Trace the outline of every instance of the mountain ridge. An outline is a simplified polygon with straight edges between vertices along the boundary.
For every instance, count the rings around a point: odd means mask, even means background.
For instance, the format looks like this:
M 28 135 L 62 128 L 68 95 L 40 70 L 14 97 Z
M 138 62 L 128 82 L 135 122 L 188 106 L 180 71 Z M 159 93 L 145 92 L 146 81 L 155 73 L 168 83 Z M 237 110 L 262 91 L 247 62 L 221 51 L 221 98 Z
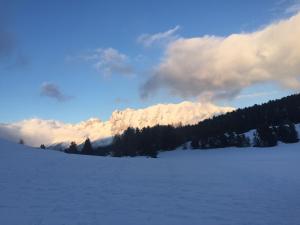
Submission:
M 224 113 L 235 110 L 231 107 L 223 107 L 208 103 L 202 103 L 185 101 L 177 104 L 159 104 L 140 109 L 127 108 L 123 110 L 114 110 L 109 120 L 105 121 L 94 117 L 84 121 L 74 124 L 66 123 L 55 120 L 46 120 L 35 118 L 22 121 L 10 124 L 0 124 L 0 137 L 17 142 L 21 138 L 25 140 L 25 144 L 36 147 L 42 144 L 49 145 L 56 145 L 61 144 L 68 145 L 72 140 L 79 144 L 83 142 L 87 138 L 96 143 L 107 143 L 106 141 L 101 142 L 102 139 L 106 140 L 116 134 L 121 133 L 129 127 L 134 127 L 141 128 L 149 126 L 150 127 L 157 125 L 180 125 L 195 124 L 202 120 Z

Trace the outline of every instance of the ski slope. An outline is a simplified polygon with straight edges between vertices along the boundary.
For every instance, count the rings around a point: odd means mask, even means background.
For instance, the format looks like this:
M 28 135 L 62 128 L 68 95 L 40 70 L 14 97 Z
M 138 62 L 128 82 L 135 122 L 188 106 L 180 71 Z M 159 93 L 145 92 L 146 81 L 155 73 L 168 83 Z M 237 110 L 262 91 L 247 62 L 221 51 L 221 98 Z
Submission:
M 281 145 L 275 148 L 257 149 L 253 148 L 243 149 L 230 148 L 222 150 L 211 150 L 207 151 L 193 150 L 178 150 L 170 152 L 161 153 L 158 159 L 153 159 L 140 157 L 134 158 L 122 158 L 98 157 L 66 154 L 59 152 L 34 149 L 0 140 L 0 225 L 93 225 L 97 224 L 110 225 L 218 225 L 300 225 L 300 144 Z

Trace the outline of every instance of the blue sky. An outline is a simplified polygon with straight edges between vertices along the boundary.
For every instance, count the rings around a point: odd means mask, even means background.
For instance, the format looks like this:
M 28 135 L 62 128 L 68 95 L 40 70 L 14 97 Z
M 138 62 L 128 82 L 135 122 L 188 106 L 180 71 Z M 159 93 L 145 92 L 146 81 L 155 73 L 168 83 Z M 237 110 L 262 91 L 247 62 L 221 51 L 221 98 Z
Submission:
M 68 122 L 77 122 L 92 117 L 99 117 L 104 120 L 108 119 L 113 110 L 129 107 L 139 108 L 159 103 L 178 102 L 185 100 L 195 101 L 199 99 L 197 95 L 189 96 L 176 95 L 163 88 L 146 99 L 141 99 L 140 92 L 143 83 L 151 76 L 151 72 L 160 62 L 169 43 L 180 37 L 186 38 L 199 37 L 206 35 L 227 36 L 233 33 L 250 32 L 255 31 L 277 20 L 290 16 L 293 12 L 288 10 L 298 2 L 294 1 L 218 1 L 214 0 L 206 1 L 113 1 L 11 1 L 2 1 L 0 13 L 0 33 L 4 38 L 0 39 L 0 100 L 1 104 L 0 117 L 0 122 L 10 122 L 35 117 L 47 119 L 56 119 Z M 296 91 L 278 87 L 270 82 L 246 86 L 239 94 L 231 98 L 213 100 L 216 104 L 243 107 L 287 95 Z M 155 34 L 166 32 L 175 29 L 167 38 L 155 41 L 147 47 L 141 40 L 141 35 L 148 37 Z M 1 53 L 1 40 L 7 48 L 2 47 Z M 113 58 L 106 59 L 107 54 Z

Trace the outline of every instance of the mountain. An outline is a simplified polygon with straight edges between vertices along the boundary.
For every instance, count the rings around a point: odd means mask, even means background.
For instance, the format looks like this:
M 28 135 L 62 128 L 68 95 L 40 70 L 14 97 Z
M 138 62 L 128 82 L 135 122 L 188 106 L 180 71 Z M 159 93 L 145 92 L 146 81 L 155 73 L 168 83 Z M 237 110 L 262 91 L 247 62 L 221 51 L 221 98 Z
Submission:
M 163 125 L 175 125 L 183 124 L 181 125 L 195 124 L 214 115 L 222 114 L 226 112 L 233 111 L 235 108 L 227 107 L 221 107 L 208 103 L 205 104 L 201 103 L 195 103 L 186 101 L 178 104 L 160 104 L 156 105 L 143 109 L 133 110 L 135 109 L 127 109 L 123 111 L 117 111 L 113 112 L 111 119 L 109 121 L 112 127 L 112 133 L 115 134 L 122 132 L 129 127 L 141 128 L 149 126 L 150 127 L 154 126 L 158 124 Z
M 32 146 L 39 146 L 42 144 L 50 145 L 54 148 L 60 149 L 63 146 L 67 146 L 72 140 L 78 143 L 81 143 L 88 137 L 94 142 L 100 145 L 109 142 L 109 138 L 116 134 L 120 133 L 129 127 L 136 127 L 141 128 L 149 126 L 151 127 L 158 124 L 163 125 L 180 125 L 195 124 L 214 115 L 217 115 L 234 110 L 232 107 L 222 107 L 214 105 L 210 103 L 198 103 L 186 101 L 178 104 L 160 104 L 141 109 L 133 109 L 129 108 L 124 110 L 115 110 L 108 121 L 102 121 L 98 118 L 94 118 L 75 124 L 69 124 L 54 120 L 30 119 L 10 124 L 0 124 L 0 137 L 17 142 L 21 137 L 25 142 L 25 144 Z

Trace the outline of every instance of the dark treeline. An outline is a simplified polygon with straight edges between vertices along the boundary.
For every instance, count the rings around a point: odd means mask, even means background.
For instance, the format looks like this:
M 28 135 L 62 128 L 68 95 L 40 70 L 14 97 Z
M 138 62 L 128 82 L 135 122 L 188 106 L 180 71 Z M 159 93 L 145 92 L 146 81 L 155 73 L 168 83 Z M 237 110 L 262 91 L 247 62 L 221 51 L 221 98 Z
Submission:
M 257 128 L 253 138 L 253 146 L 258 147 L 269 147 L 276 146 L 278 141 L 280 141 L 284 143 L 293 143 L 298 142 L 298 134 L 293 123 L 289 122 L 287 123 L 282 123 L 281 125 L 277 126 L 270 126 L 264 125 Z
M 147 127 L 140 130 L 140 129 L 129 128 L 120 135 L 116 135 L 113 140 L 111 147 L 112 147 L 112 156 L 134 156 L 138 155 L 145 156 L 156 157 L 159 150 L 171 150 L 182 144 L 182 140 L 179 134 L 173 126 L 160 126 L 158 125 L 153 127 Z
M 99 147 L 93 149 L 89 139 L 86 140 L 81 150 L 77 146 L 75 142 L 71 143 L 69 148 L 65 150 L 66 153 L 81 154 L 94 155 L 98 155 L 102 156 L 111 155 L 115 157 L 130 156 L 149 156 L 154 158 L 157 157 L 158 150 L 162 149 L 167 150 L 171 150 L 182 144 L 182 140 L 180 138 L 177 134 L 176 129 L 172 126 L 158 126 L 153 127 L 147 127 L 140 130 L 140 129 L 129 128 L 121 134 L 114 137 L 111 145 Z M 89 148 L 89 151 L 85 150 Z
M 292 129 L 291 133 L 296 132 L 293 124 L 300 122 L 300 94 L 296 94 L 277 100 L 270 101 L 261 105 L 256 105 L 242 109 L 238 109 L 232 112 L 217 116 L 200 122 L 196 125 L 182 127 L 180 132 L 183 133 L 186 141 L 191 140 L 202 145 L 201 147 L 210 146 L 215 147 L 213 143 L 209 145 L 212 139 L 224 140 L 224 135 L 231 137 L 235 134 L 244 139 L 243 135 L 239 135 L 251 130 L 256 129 L 257 138 L 265 138 L 265 133 L 269 134 L 271 132 L 276 139 L 288 143 L 295 142 L 299 139 L 296 138 L 289 140 L 285 138 L 281 138 L 283 130 Z M 239 146 L 239 143 L 236 145 L 229 140 L 224 145 L 220 144 L 219 147 L 233 146 Z M 257 144 L 256 146 L 264 147 L 265 146 L 274 146 L 271 144 Z M 273 135 L 267 135 L 269 139 Z M 280 127 L 280 130 L 276 129 Z
M 157 156 L 158 151 L 163 151 L 172 150 L 189 142 L 192 148 L 197 149 L 219 148 L 232 146 L 241 147 L 251 146 L 251 140 L 242 133 L 256 129 L 252 140 L 254 146 L 261 147 L 275 146 L 279 140 L 285 143 L 293 143 L 298 141 L 298 136 L 294 124 L 300 122 L 300 94 L 296 94 L 277 100 L 273 100 L 261 105 L 256 105 L 242 109 L 240 109 L 202 121 L 195 125 L 180 126 L 176 127 L 170 125 L 166 126 L 157 125 L 157 126 L 140 129 L 134 128 L 129 128 L 121 134 L 114 137 L 110 145 L 96 148 L 91 150 L 90 141 L 87 139 L 82 150 L 73 152 L 71 148 L 74 148 L 75 142 L 65 152 L 74 153 L 101 155 L 110 155 L 118 157 L 125 156 L 138 156 L 136 155 L 155 157 Z

